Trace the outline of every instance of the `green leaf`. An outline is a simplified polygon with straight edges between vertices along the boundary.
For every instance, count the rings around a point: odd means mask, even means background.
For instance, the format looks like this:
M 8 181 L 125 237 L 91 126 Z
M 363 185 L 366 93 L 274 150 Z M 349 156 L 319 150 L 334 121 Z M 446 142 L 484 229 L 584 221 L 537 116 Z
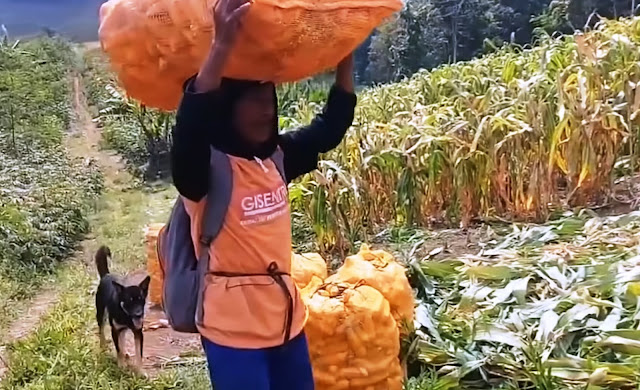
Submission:
M 510 267 L 502 266 L 473 266 L 465 269 L 465 274 L 470 277 L 479 279 L 484 280 L 508 280 L 517 275 Z
M 622 337 L 618 336 L 610 336 L 595 344 L 601 347 L 608 348 L 614 351 L 629 355 L 640 355 L 640 341 L 632 339 Z
M 476 331 L 474 338 L 475 341 L 483 341 L 504 344 L 521 349 L 524 345 L 520 336 L 515 333 L 510 331 L 504 327 L 497 325 L 484 325 L 479 327 Z
M 445 261 L 425 261 L 421 263 L 421 267 L 424 273 L 430 276 L 438 278 L 446 278 L 452 276 L 457 275 L 457 269 L 462 263 L 462 262 L 451 260 Z

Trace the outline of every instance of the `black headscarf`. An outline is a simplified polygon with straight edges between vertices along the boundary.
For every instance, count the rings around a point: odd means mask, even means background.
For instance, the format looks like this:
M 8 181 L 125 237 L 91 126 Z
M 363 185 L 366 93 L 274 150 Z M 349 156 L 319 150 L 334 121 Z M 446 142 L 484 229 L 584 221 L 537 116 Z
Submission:
M 233 122 L 232 117 L 235 105 L 240 99 L 253 90 L 259 87 L 263 87 L 265 83 L 254 81 L 230 79 L 222 79 L 220 90 L 220 96 L 219 103 L 215 109 L 219 110 L 216 116 L 220 122 L 215 124 L 217 130 L 212 133 L 211 144 L 217 149 L 231 155 L 250 159 L 257 157 L 261 159 L 265 159 L 271 156 L 278 146 L 278 134 L 279 130 L 278 119 L 278 107 L 276 89 L 274 83 L 267 83 L 273 88 L 274 102 L 274 115 L 273 132 L 271 137 L 268 141 L 257 147 L 246 142 L 233 127 Z

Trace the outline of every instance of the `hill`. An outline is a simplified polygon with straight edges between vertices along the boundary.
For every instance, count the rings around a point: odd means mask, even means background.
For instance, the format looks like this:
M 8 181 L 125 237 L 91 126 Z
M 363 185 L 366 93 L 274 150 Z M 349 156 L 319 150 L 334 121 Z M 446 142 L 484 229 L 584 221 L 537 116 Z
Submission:
M 0 23 L 5 24 L 10 34 L 14 37 L 20 37 L 33 35 L 41 33 L 45 29 L 49 29 L 65 35 L 76 41 L 84 42 L 97 40 L 98 16 L 98 9 L 105 0 L 0 0 Z

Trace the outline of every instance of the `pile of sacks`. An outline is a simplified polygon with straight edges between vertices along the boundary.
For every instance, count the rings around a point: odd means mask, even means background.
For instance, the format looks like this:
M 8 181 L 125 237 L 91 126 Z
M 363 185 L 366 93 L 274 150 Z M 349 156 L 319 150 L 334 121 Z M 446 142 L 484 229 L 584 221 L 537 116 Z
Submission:
M 372 251 L 364 245 L 359 254 L 347 258 L 343 266 L 333 275 L 327 278 L 326 265 L 319 255 L 294 255 L 292 259 L 292 274 L 308 307 L 309 317 L 306 330 L 317 389 L 372 390 L 400 390 L 403 386 L 403 376 L 399 359 L 400 345 L 400 331 L 404 322 L 412 322 L 414 310 L 414 297 L 403 267 L 384 251 Z
M 402 390 L 403 378 L 399 357 L 401 332 L 405 323 L 412 323 L 414 314 L 414 296 L 403 266 L 394 260 L 393 256 L 384 251 L 373 251 L 367 246 L 363 246 L 358 254 L 347 258 L 335 274 L 328 276 L 327 264 L 321 256 L 315 253 L 299 254 L 292 253 L 291 274 L 308 308 L 309 316 L 306 329 L 317 390 L 339 389 L 346 390 Z M 151 276 L 150 297 L 151 302 L 160 304 L 162 299 L 162 273 L 159 267 L 155 247 L 158 233 L 163 225 L 155 224 L 146 229 L 146 239 L 148 247 L 148 269 Z

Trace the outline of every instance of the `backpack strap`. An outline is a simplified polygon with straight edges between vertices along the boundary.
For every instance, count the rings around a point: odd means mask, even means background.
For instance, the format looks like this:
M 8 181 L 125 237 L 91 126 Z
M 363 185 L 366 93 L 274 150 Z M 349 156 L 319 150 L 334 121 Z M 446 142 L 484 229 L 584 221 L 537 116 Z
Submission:
M 205 260 L 208 264 L 209 249 L 210 245 L 217 236 L 222 228 L 231 199 L 232 194 L 233 180 L 232 168 L 228 156 L 224 153 L 212 147 L 211 152 L 209 187 L 203 220 L 202 230 L 200 239 L 201 249 L 199 260 Z
M 211 147 L 211 151 L 209 185 L 202 225 L 202 229 L 200 239 L 200 252 L 198 255 L 198 261 L 195 265 L 195 268 L 202 279 L 209 269 L 210 255 L 210 246 L 217 236 L 222 228 L 231 201 L 233 182 L 233 174 L 230 160 L 228 156 L 215 148 Z M 196 324 L 202 322 L 204 317 L 204 284 L 201 280 L 199 288 L 195 317 Z
M 228 156 L 224 153 L 212 147 L 211 148 L 211 158 L 210 162 L 211 166 L 207 199 L 203 220 L 202 233 L 200 238 L 201 252 L 198 258 L 208 263 L 208 249 L 219 233 L 222 228 L 231 199 L 233 187 L 233 174 L 231 164 Z M 271 157 L 285 184 L 287 183 L 284 167 L 284 153 L 279 146 Z
M 279 146 L 273 154 L 272 154 L 271 158 L 279 172 L 285 184 L 287 184 L 287 180 L 284 167 L 284 153 L 280 147 Z

